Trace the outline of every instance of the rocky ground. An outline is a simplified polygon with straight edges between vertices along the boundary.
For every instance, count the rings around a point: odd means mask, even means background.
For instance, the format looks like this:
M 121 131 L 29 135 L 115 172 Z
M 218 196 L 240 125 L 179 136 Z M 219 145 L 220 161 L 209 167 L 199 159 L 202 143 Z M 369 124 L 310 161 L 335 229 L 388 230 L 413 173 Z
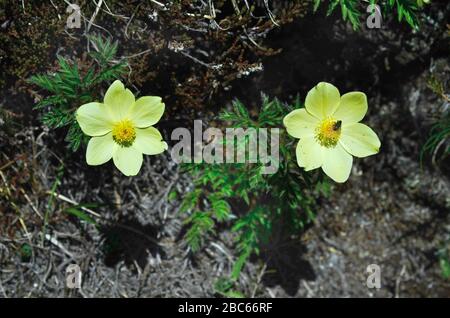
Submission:
M 355 32 L 337 16 L 308 15 L 269 32 L 266 41 L 267 46 L 283 49 L 279 55 L 262 57 L 263 71 L 233 81 L 208 103 L 227 105 L 235 96 L 251 107 L 258 108 L 260 91 L 290 102 L 298 92 L 302 96 L 319 81 L 333 82 L 341 91 L 362 90 L 369 98 L 369 112 L 365 120 L 380 136 L 382 147 L 378 156 L 356 160 L 350 180 L 342 185 L 334 185 L 330 195 L 321 197 L 316 219 L 299 238 L 274 240 L 262 257 L 252 258 L 242 275 L 235 289 L 248 297 L 450 297 L 450 282 L 442 277 L 437 253 L 449 240 L 450 179 L 448 162 L 428 159 L 420 166 L 419 155 L 432 123 L 448 108 L 448 103 L 429 89 L 426 81 L 432 73 L 449 83 L 449 31 L 445 23 L 449 20 L 450 6 L 439 2 L 427 10 L 421 29 L 413 32 L 409 27 L 387 19 L 380 30 L 363 29 Z M 218 279 L 229 275 L 236 257 L 231 233 L 226 226 L 198 253 L 192 253 L 183 240 L 185 215 L 179 213 L 181 197 L 192 189 L 192 180 L 167 156 L 145 157 L 145 165 L 137 178 L 123 178 L 111 163 L 96 168 L 85 166 L 83 151 L 74 154 L 67 152 L 58 131 L 51 131 L 40 125 L 32 109 L 33 96 L 19 80 L 6 80 L 2 87 L 0 127 L 0 297 L 220 297 L 215 288 Z M 72 263 L 79 264 L 83 274 L 82 289 L 74 290 L 65 287 L 65 268 Z M 83 203 L 88 214 L 93 214 L 98 221 L 96 226 L 64 213 L 68 207 Z M 366 287 L 367 267 L 375 263 L 381 268 L 381 288 L 377 290 Z M 213 117 L 217 110 L 196 110 L 189 113 L 184 119 Z M 167 139 L 172 128 L 169 123 L 160 127 Z M 194 70 L 202 66 L 192 60 L 189 65 Z

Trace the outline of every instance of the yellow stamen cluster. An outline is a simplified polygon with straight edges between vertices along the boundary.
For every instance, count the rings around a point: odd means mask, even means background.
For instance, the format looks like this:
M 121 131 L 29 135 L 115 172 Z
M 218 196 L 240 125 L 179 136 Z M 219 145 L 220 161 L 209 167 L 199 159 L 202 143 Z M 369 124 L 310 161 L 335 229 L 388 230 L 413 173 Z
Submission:
M 112 130 L 112 136 L 114 141 L 123 147 L 130 147 L 133 143 L 136 137 L 136 132 L 133 124 L 130 120 L 126 119 L 124 120 L 119 122 L 115 124 Z
M 328 119 L 323 120 L 316 129 L 316 138 L 319 143 L 323 146 L 328 148 L 336 146 L 340 136 L 341 132 L 341 122 L 331 118 L 326 118 Z

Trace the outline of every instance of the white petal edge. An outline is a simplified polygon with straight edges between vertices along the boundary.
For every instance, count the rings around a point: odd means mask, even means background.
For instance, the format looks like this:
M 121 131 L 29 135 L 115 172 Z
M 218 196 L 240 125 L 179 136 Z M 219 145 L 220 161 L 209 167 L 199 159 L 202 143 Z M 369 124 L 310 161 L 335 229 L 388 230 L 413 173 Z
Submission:
M 105 135 L 98 137 L 92 137 L 89 141 L 87 148 L 86 155 L 86 161 L 88 165 L 92 165 L 94 166 L 103 164 L 107 162 L 111 159 L 113 155 L 113 151 L 115 143 L 114 143 L 111 132 Z
M 319 120 L 315 117 L 310 114 L 304 109 L 297 109 L 291 112 L 283 118 L 283 123 L 289 135 L 296 138 L 310 137 L 314 135 L 316 129 L 319 124 Z
M 104 97 L 104 103 L 110 107 L 112 116 L 115 121 L 119 121 L 125 119 L 129 116 L 130 110 L 135 102 L 135 98 L 133 94 L 130 90 L 125 88 L 124 85 L 121 81 L 117 80 L 111 84 L 106 93 Z
M 306 171 L 312 170 L 321 167 L 323 162 L 323 154 L 322 149 L 323 147 L 318 144 L 314 137 L 309 137 L 305 138 L 301 138 L 297 146 L 296 151 L 297 162 L 300 167 L 304 167 Z
M 377 135 L 371 128 L 366 125 L 359 123 L 353 123 L 355 124 L 344 125 L 342 128 L 341 136 L 339 141 L 347 152 L 351 154 L 356 157 L 363 158 L 378 153 L 381 143 Z
M 305 101 L 305 107 L 308 112 L 319 119 L 324 119 L 334 113 L 338 106 L 340 101 L 340 94 L 338 89 L 333 85 L 329 83 L 324 82 L 320 82 L 308 92 Z
M 349 123 L 355 123 L 361 121 L 364 117 L 368 109 L 367 98 L 365 94 L 361 92 L 351 92 L 344 94 L 341 98 L 340 103 L 338 107 L 332 117 L 341 120 L 344 124 Z
M 144 129 L 136 129 L 136 139 L 134 142 L 133 146 L 144 154 L 149 155 L 154 155 L 159 154 L 163 152 L 168 149 L 167 143 L 162 140 L 163 138 L 159 131 L 153 127 L 149 127 Z
M 143 161 L 143 154 L 139 150 L 132 146 L 130 147 L 123 147 L 116 145 L 113 155 L 113 160 L 116 167 L 126 176 L 134 176 L 138 174 L 141 168 Z
M 151 126 L 155 124 L 159 121 L 163 114 L 165 109 L 165 105 L 162 101 L 161 97 L 153 96 L 143 96 L 136 100 L 136 101 L 131 108 L 129 116 L 137 128 L 143 128 Z
M 322 168 L 326 175 L 336 182 L 341 183 L 347 181 L 351 172 L 353 158 L 339 143 L 333 148 L 323 148 L 323 163 Z
M 81 129 L 86 135 L 91 136 L 99 136 L 104 135 L 112 130 L 113 125 L 113 121 L 106 106 L 106 105 L 96 102 L 92 102 L 83 105 L 78 108 L 75 114 L 76 119 Z

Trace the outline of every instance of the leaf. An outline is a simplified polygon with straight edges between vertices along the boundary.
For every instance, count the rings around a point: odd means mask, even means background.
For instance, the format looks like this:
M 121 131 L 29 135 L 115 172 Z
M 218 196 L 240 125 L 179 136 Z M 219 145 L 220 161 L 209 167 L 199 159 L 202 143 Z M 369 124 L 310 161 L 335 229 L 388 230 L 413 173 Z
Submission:
M 202 239 L 207 233 L 212 231 L 214 224 L 214 222 L 210 215 L 207 213 L 199 211 L 195 211 L 185 222 L 186 223 L 191 224 L 191 227 L 186 234 L 185 237 L 188 243 L 191 247 L 194 252 L 199 250 L 201 245 Z
M 198 250 L 206 237 L 216 232 L 218 223 L 228 221 L 236 238 L 236 248 L 239 256 L 233 266 L 231 277 L 237 279 L 251 254 L 258 254 L 260 250 L 260 245 L 269 241 L 275 223 L 283 221 L 286 231 L 295 235 L 313 218 L 314 214 L 312 208 L 315 202 L 314 198 L 308 191 L 314 191 L 314 186 L 318 181 L 313 179 L 310 174 L 298 169 L 295 160 L 295 143 L 283 135 L 280 145 L 280 167 L 277 173 L 272 175 L 263 175 L 262 163 L 243 163 L 210 165 L 198 164 L 183 165 L 183 169 L 191 174 L 195 188 L 183 198 L 182 210 L 197 210 L 184 222 L 190 226 L 185 237 L 194 252 Z M 232 126 L 243 127 L 281 127 L 284 117 L 295 106 L 283 104 L 275 98 L 271 100 L 262 93 L 262 104 L 255 120 L 251 119 L 248 109 L 240 101 L 235 100 L 231 109 L 223 112 L 219 115 L 222 120 L 230 121 Z M 239 204 L 242 208 L 236 214 L 232 214 L 230 200 L 240 200 Z M 222 291 L 222 295 L 232 295 L 230 287 Z M 302 104 L 297 97 L 295 107 L 299 108 Z
M 234 281 L 229 279 L 230 278 L 219 278 L 214 285 L 214 290 L 215 288 L 216 292 L 224 296 L 224 297 L 233 298 L 244 298 L 245 296 L 240 292 L 233 289 L 234 285 Z
M 225 221 L 228 217 L 230 213 L 231 209 L 229 203 L 224 200 L 217 200 L 212 203 L 212 207 L 215 213 L 215 215 L 219 221 Z
M 442 274 L 442 275 L 445 279 L 449 279 L 450 277 L 450 263 L 447 258 L 442 258 L 440 259 L 440 263 Z
M 251 249 L 249 248 L 239 255 L 238 259 L 235 263 L 232 270 L 232 274 L 231 275 L 232 279 L 237 280 L 239 277 L 243 267 L 249 257 L 250 257 L 251 253 Z
M 168 195 L 168 201 L 171 202 L 172 202 L 178 198 L 178 194 L 176 190 L 171 190 L 169 194 Z
M 394 6 L 396 2 L 397 5 L 398 21 L 402 21 L 403 19 L 413 28 L 417 29 L 419 25 L 419 22 L 417 17 L 417 13 L 418 9 L 417 2 L 414 0 L 395 0 L 395 2 L 390 6 Z
M 314 3 L 313 12 L 316 12 L 321 2 L 321 0 L 314 0 Z
M 21 260 L 24 262 L 28 262 L 30 259 L 32 255 L 32 247 L 27 243 L 23 243 L 20 248 L 20 252 Z
M 84 212 L 74 207 L 73 207 L 63 210 L 63 211 L 68 214 L 72 215 L 88 223 L 95 225 L 97 225 L 97 222 Z
M 113 60 L 117 51 L 117 43 L 99 36 L 95 36 L 89 38 L 96 46 L 99 51 L 92 51 L 91 57 L 96 58 L 97 64 L 93 63 L 83 76 L 80 72 L 78 65 L 61 56 L 57 56 L 59 66 L 59 70 L 54 74 L 39 74 L 30 77 L 29 82 L 48 92 L 50 95 L 44 98 L 33 107 L 42 111 L 41 121 L 50 128 L 54 128 L 69 127 L 65 140 L 69 143 L 69 147 L 75 152 L 83 143 L 87 143 L 88 138 L 83 134 L 74 117 L 74 112 L 77 107 L 88 102 L 98 100 L 99 85 L 108 84 L 113 80 L 121 77 L 126 71 L 127 62 L 124 60 L 118 62 Z

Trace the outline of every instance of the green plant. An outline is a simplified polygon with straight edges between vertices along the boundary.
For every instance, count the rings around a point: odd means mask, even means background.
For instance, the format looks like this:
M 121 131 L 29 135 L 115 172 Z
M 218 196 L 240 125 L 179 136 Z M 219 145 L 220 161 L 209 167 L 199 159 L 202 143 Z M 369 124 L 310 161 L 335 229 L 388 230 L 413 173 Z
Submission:
M 227 277 L 224 277 L 220 278 L 215 282 L 214 287 L 215 291 L 220 295 L 224 297 L 231 298 L 243 298 L 246 296 L 245 295 L 235 289 L 235 282 Z
M 81 209 L 88 207 L 96 207 L 99 205 L 95 204 L 84 204 L 80 205 L 76 205 L 68 208 L 62 211 L 64 212 L 75 217 L 80 220 L 93 225 L 98 226 L 98 224 L 96 220 L 95 220 L 85 212 Z
M 25 243 L 21 245 L 20 250 L 20 255 L 22 262 L 27 262 L 31 259 L 32 253 L 32 247 L 27 243 Z
M 450 241 L 448 238 L 442 245 L 440 249 L 437 252 L 437 256 L 438 258 L 442 276 L 446 279 L 450 279 Z
M 76 108 L 85 103 L 95 100 L 98 95 L 99 88 L 104 84 L 116 79 L 125 73 L 127 65 L 125 61 L 113 61 L 117 51 L 117 43 L 113 43 L 108 39 L 105 40 L 98 36 L 94 36 L 89 39 L 97 50 L 88 53 L 92 61 L 84 63 L 72 63 L 60 56 L 58 58 L 59 70 L 54 74 L 45 74 L 32 76 L 29 81 L 34 84 L 47 91 L 49 95 L 45 97 L 33 107 L 42 112 L 42 122 L 50 128 L 67 128 L 66 140 L 73 151 L 76 151 L 86 139 L 74 117 Z
M 280 158 L 278 171 L 273 174 L 263 174 L 264 165 L 260 162 L 252 163 L 203 164 L 185 164 L 184 168 L 193 175 L 195 189 L 184 198 L 181 210 L 192 212 L 185 222 L 190 226 L 186 236 L 187 241 L 194 251 L 199 250 L 206 235 L 213 235 L 216 231 L 216 226 L 221 223 L 230 224 L 236 236 L 236 246 L 239 255 L 232 272 L 232 278 L 237 279 L 248 258 L 254 253 L 259 254 L 262 245 L 269 242 L 274 226 L 282 224 L 287 233 L 300 233 L 306 224 L 314 218 L 314 193 L 321 189 L 327 189 L 327 184 L 320 173 L 306 173 L 298 167 L 295 155 L 295 140 L 287 135 L 285 131 L 280 130 L 279 152 Z M 223 112 L 219 118 L 227 122 L 227 126 L 235 128 L 254 128 L 258 133 L 261 128 L 282 127 L 282 119 L 291 109 L 301 107 L 299 99 L 292 105 L 285 105 L 276 99 L 270 100 L 263 96 L 261 109 L 257 118 L 253 118 L 242 103 L 234 101 L 232 110 Z M 242 141 L 248 145 L 250 139 L 246 138 Z M 234 146 L 238 146 L 238 142 L 234 139 Z
M 441 256 L 440 259 L 440 264 L 443 278 L 449 279 L 450 277 L 450 262 L 448 254 L 447 256 Z
M 359 29 L 362 12 L 366 12 L 366 7 L 370 4 L 379 6 L 383 13 L 383 16 L 392 14 L 396 9 L 398 21 L 405 21 L 413 28 L 418 28 L 419 24 L 417 14 L 424 4 L 415 0 L 371 0 L 367 1 L 355 0 L 328 0 L 327 15 L 332 14 L 337 7 L 340 6 L 343 19 L 345 21 L 349 20 L 355 30 Z M 320 4 L 326 0 L 314 0 L 314 11 L 316 11 L 320 5 Z
M 447 157 L 450 153 L 450 146 L 448 142 L 450 135 L 450 111 L 447 109 L 443 114 L 431 128 L 428 139 L 423 146 L 420 152 L 420 162 L 422 166 L 424 157 L 427 153 L 432 155 L 432 162 L 436 164 L 436 157 L 439 150 L 444 147 L 441 155 L 442 159 Z M 450 239 L 443 243 L 443 247 L 438 250 L 438 258 L 442 276 L 446 279 L 450 279 Z M 448 106 L 449 98 L 446 92 L 444 82 L 434 74 L 431 74 L 427 81 L 427 86 Z
M 63 163 L 61 163 L 58 168 L 57 171 L 54 182 L 53 183 L 50 190 L 50 197 L 47 203 L 47 205 L 44 216 L 44 221 L 43 223 L 41 235 L 42 239 L 42 243 L 44 242 L 48 224 L 49 224 L 49 220 L 51 211 L 54 209 L 54 195 L 58 187 L 61 183 L 64 174 L 64 170 L 65 168 Z
M 444 147 L 441 157 L 443 158 L 447 157 L 450 153 L 450 146 L 448 142 L 450 135 L 450 111 L 447 109 L 431 128 L 429 136 L 427 140 L 422 148 L 420 152 L 420 160 L 422 164 L 424 157 L 426 153 L 432 154 L 433 158 L 433 162 L 435 162 L 436 155 L 441 148 Z M 427 84 L 430 89 L 439 97 L 441 98 L 444 103 L 449 103 L 449 98 L 445 92 L 444 83 L 438 78 L 433 74 L 428 78 Z
M 441 156 L 445 157 L 450 154 L 450 145 L 444 145 L 450 136 L 450 112 L 448 112 L 434 124 L 430 131 L 430 137 L 429 137 L 421 150 L 420 156 L 422 161 L 425 153 L 431 153 L 435 154 L 443 146 L 445 147 Z

